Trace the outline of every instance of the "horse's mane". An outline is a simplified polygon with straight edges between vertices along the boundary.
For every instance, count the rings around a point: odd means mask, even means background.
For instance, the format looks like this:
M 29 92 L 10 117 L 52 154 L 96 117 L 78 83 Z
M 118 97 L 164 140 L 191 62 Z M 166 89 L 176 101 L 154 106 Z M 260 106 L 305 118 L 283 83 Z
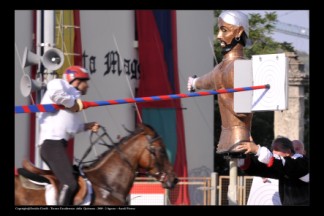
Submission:
M 84 166 L 85 169 L 90 169 L 94 167 L 105 157 L 110 154 L 113 150 L 117 148 L 124 143 L 128 141 L 128 140 L 144 131 L 145 131 L 145 127 L 147 127 L 151 130 L 153 131 L 155 137 L 157 133 L 156 132 L 152 126 L 145 124 L 141 124 L 145 126 L 143 127 L 142 127 L 139 125 L 136 127 L 134 131 L 131 131 L 129 135 L 123 137 L 119 140 L 120 141 L 115 143 L 109 149 L 100 154 L 97 158 L 92 164 Z

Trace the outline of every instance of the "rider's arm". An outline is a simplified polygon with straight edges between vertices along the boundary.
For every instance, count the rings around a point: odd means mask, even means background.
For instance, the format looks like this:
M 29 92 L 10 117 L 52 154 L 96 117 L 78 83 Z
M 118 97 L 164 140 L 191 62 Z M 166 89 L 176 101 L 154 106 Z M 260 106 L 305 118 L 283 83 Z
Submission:
M 47 85 L 47 91 L 51 100 L 56 104 L 59 104 L 64 106 L 68 108 L 70 108 L 74 106 L 76 102 L 77 96 L 76 94 L 73 94 L 73 87 L 71 86 L 65 81 L 61 79 L 53 79 L 55 80 L 51 80 Z

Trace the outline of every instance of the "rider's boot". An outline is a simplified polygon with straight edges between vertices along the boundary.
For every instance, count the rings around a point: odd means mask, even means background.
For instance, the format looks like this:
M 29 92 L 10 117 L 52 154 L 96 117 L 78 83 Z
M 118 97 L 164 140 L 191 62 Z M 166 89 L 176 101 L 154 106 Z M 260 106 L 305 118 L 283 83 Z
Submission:
M 57 205 L 65 206 L 69 205 L 73 205 L 73 203 L 74 191 L 71 190 L 68 185 L 64 184 L 61 190 L 60 191 L 58 198 Z

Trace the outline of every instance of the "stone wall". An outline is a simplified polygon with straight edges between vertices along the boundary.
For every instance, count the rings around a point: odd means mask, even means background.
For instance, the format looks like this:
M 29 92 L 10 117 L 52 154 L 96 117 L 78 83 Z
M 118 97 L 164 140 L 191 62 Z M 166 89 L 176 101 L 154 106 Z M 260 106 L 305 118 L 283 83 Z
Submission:
M 274 137 L 277 137 L 278 135 L 285 136 L 292 140 L 297 139 L 303 142 L 304 140 L 304 126 L 305 98 L 304 87 L 309 84 L 309 76 L 304 71 L 304 64 L 298 60 L 298 56 L 292 52 L 287 52 L 286 55 L 288 58 L 289 63 L 288 78 L 288 109 L 283 111 L 275 111 L 274 120 Z

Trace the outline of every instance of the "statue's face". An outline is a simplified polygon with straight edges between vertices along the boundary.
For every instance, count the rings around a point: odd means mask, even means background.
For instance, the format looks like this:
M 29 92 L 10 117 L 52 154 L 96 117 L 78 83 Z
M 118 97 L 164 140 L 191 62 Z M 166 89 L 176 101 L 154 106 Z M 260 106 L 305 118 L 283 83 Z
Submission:
M 224 22 L 222 18 L 218 18 L 218 25 L 219 31 L 217 37 L 217 38 L 219 41 L 222 48 L 226 47 L 229 43 L 230 44 L 235 37 L 240 37 L 243 31 L 243 28 L 239 26 L 234 25 Z

